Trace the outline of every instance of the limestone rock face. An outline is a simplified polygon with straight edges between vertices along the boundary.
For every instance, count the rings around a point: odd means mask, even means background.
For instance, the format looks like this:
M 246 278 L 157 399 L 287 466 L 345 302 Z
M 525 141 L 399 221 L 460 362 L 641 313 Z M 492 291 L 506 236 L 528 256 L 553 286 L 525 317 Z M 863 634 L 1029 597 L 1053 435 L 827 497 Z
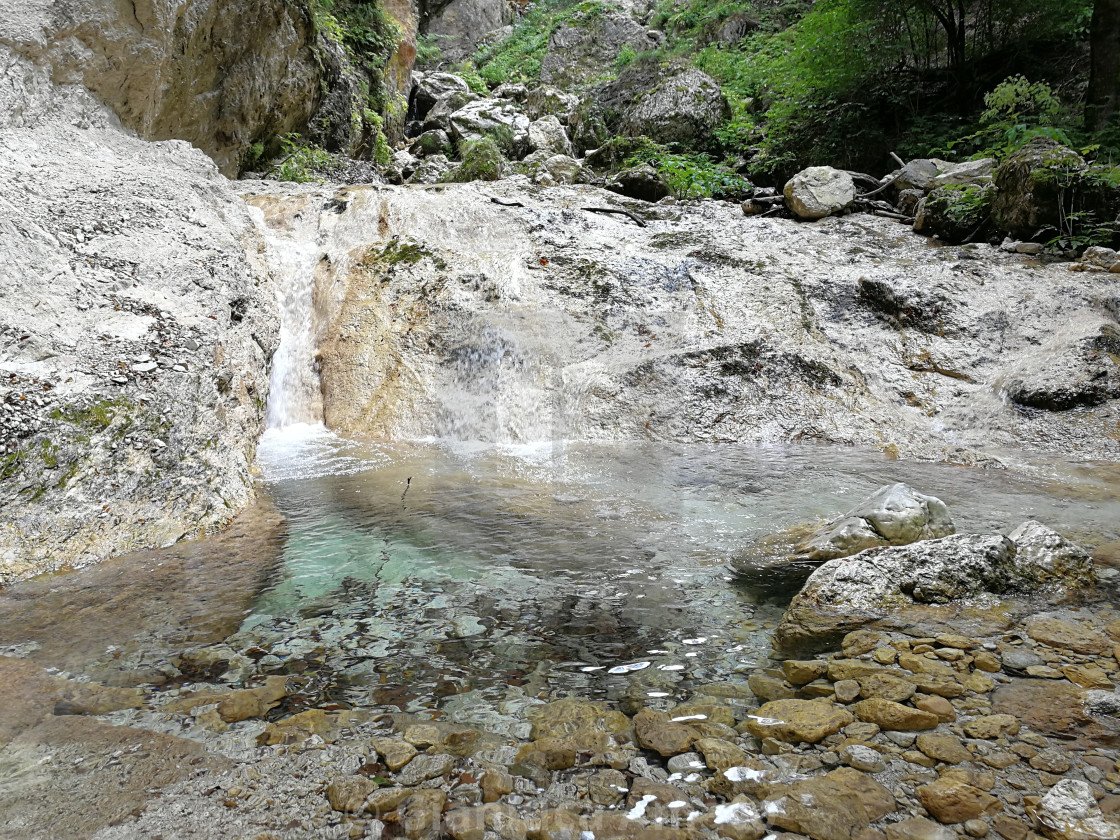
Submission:
M 952 535 L 955 529 L 945 504 L 939 499 L 919 493 L 906 485 L 898 483 L 883 487 L 843 516 L 832 521 L 795 549 L 797 554 L 813 560 L 826 560 L 851 555 L 868 548 L 886 545 L 905 545 L 924 539 L 933 539 Z
M 999 386 L 1013 402 L 1023 406 L 1051 411 L 1062 411 L 1101 404 L 1120 395 L 1120 365 L 1114 360 L 1120 357 L 1120 331 L 1114 322 L 1100 317 L 1097 313 L 1081 312 L 1073 314 L 1053 331 L 1046 342 L 1030 356 L 1011 363 L 999 378 Z
M 547 53 L 541 63 L 541 80 L 544 84 L 570 90 L 602 77 L 605 68 L 615 62 L 622 49 L 627 46 L 639 53 L 657 46 L 663 38 L 662 33 L 648 30 L 636 21 L 632 15 L 621 11 L 611 11 L 596 15 L 593 19 L 558 28 L 550 37 Z
M 791 211 L 801 219 L 810 220 L 820 219 L 846 209 L 853 203 L 856 197 L 856 187 L 850 175 L 834 168 L 825 166 L 808 167 L 797 174 L 786 183 L 784 190 L 787 205 Z
M 147 140 L 184 139 L 208 154 L 228 177 L 236 175 L 245 151 L 257 137 L 283 134 L 303 127 L 318 105 L 322 69 L 316 59 L 314 26 L 306 7 L 277 0 L 170 0 L 166 2 L 139 0 L 124 14 L 122 5 L 108 0 L 59 0 L 50 4 L 6 3 L 0 9 L 0 29 L 10 50 L 47 70 L 54 83 L 84 85 L 112 108 L 123 124 Z
M 565 129 L 556 116 L 549 115 L 541 118 L 531 123 L 528 129 L 529 148 L 534 151 L 544 151 L 570 157 L 574 156 L 574 149 Z
M 729 107 L 716 81 L 696 68 L 689 68 L 662 81 L 623 114 L 622 131 L 634 137 L 645 136 L 659 143 L 678 143 L 690 148 L 704 148 L 711 140 L 715 129 L 729 114 Z
M 27 336 L 0 352 L 4 402 L 22 406 L 0 419 L 7 450 L 0 492 L 0 585 L 63 565 L 80 566 L 129 550 L 166 544 L 224 523 L 253 497 L 251 469 L 269 390 L 269 361 L 279 339 L 274 283 L 262 255 L 265 244 L 248 211 L 208 157 L 181 140 L 147 144 L 112 128 L 115 120 L 82 89 L 52 87 L 45 69 L 8 54 L 0 58 L 23 77 L 18 89 L 0 87 L 0 111 L 10 122 L 0 134 L 0 178 L 7 185 L 0 199 L 0 331 Z
M 437 36 L 442 58 L 453 63 L 470 56 L 487 35 L 512 22 L 513 18 L 512 5 L 506 0 L 451 0 L 444 4 L 430 4 L 437 9 L 427 22 L 427 35 Z
M 471 92 L 468 83 L 461 77 L 452 73 L 438 72 L 431 73 L 415 73 L 412 95 L 413 118 L 423 120 L 437 102 L 456 93 L 467 94 Z

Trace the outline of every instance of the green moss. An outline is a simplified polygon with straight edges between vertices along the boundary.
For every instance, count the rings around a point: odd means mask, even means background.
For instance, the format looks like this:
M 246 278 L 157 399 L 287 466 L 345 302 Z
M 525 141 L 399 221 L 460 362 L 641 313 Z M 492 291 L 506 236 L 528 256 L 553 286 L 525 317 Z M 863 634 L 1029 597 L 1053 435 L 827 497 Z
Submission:
M 88 407 L 82 408 L 75 406 L 68 406 L 64 408 L 56 408 L 50 412 L 49 417 L 54 420 L 96 431 L 102 431 L 109 427 L 117 416 L 123 412 L 131 412 L 136 409 L 131 402 L 123 398 L 98 400 Z
M 991 185 L 980 186 L 970 185 L 949 185 L 933 190 L 926 199 L 927 205 L 927 212 L 938 217 L 947 219 L 959 228 L 975 228 L 980 226 L 990 215 L 994 189 Z
M 506 161 L 497 142 L 492 137 L 484 137 L 478 140 L 465 142 L 460 145 L 461 164 L 458 168 L 447 173 L 441 180 L 447 182 L 496 181 L 501 178 Z
M 379 250 L 376 246 L 369 248 L 359 263 L 367 269 L 388 268 L 404 265 L 414 265 L 426 258 L 430 259 L 437 269 L 442 270 L 446 269 L 446 262 L 419 243 L 413 242 L 403 242 L 398 239 L 393 239 L 383 248 Z

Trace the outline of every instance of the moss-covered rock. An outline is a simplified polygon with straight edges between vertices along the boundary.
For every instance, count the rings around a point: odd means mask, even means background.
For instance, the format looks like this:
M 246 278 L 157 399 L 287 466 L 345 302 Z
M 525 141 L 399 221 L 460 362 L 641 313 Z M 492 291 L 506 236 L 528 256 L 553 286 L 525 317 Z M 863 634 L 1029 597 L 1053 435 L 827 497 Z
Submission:
M 995 190 L 989 185 L 982 186 L 970 185 L 947 185 L 935 189 L 919 203 L 913 230 L 927 235 L 936 236 L 945 242 L 958 243 L 972 240 L 982 236 L 991 223 L 992 207 Z

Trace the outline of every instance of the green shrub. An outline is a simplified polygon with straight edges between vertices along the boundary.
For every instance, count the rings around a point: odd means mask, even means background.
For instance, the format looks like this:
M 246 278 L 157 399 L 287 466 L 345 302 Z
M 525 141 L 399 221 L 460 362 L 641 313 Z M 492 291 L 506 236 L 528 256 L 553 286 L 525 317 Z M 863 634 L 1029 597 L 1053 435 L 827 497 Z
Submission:
M 442 58 L 442 52 L 438 41 L 447 36 L 431 35 L 425 34 L 417 37 L 416 54 L 416 64 L 419 68 L 438 64 Z
M 270 168 L 270 174 L 278 180 L 305 183 L 316 179 L 319 171 L 331 164 L 332 160 L 331 155 L 322 148 L 305 142 L 298 134 L 291 133 L 280 138 L 283 157 Z
M 674 152 L 642 137 L 638 145 L 625 161 L 627 167 L 648 164 L 658 171 L 665 179 L 673 196 L 679 199 L 708 198 L 738 198 L 747 196 L 752 189 L 751 183 L 737 173 L 718 163 L 706 154 Z
M 506 161 L 497 142 L 491 137 L 484 137 L 474 141 L 466 141 L 460 144 L 460 153 L 461 165 L 444 176 L 442 180 L 449 182 L 496 181 L 501 178 Z

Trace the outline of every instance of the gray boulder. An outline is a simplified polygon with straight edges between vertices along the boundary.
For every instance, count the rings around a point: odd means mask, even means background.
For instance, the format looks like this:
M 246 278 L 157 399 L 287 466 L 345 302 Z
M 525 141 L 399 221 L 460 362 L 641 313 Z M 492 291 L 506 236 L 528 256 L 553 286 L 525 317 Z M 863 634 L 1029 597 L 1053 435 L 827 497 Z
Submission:
M 916 604 L 946 604 L 988 595 L 1029 594 L 1047 586 L 1056 590 L 1080 588 L 1093 582 L 1093 566 L 1087 554 L 1037 523 L 1026 523 L 1013 533 L 1023 541 L 1023 551 L 1011 538 L 1000 535 L 955 535 L 899 547 L 871 548 L 852 557 L 830 560 L 813 573 L 787 609 L 776 632 L 774 643 L 787 650 L 831 641 L 842 635 Z
M 670 195 L 670 189 L 664 177 L 651 166 L 646 163 L 638 166 L 618 172 L 606 185 L 606 189 L 628 197 L 650 202 L 655 202 Z
M 1048 138 L 1037 137 L 1008 159 L 994 173 L 996 194 L 992 203 L 992 215 L 996 227 L 1021 239 L 1032 239 L 1044 228 L 1060 229 L 1062 222 L 1061 214 L 1069 209 L 1069 199 L 1059 200 L 1059 194 L 1063 189 L 1061 181 L 1070 178 L 1069 174 L 1084 171 L 1088 166 L 1080 155 Z
M 801 219 L 816 220 L 842 211 L 853 203 L 857 194 L 853 179 L 846 172 L 825 166 L 806 168 L 792 177 L 784 186 L 784 194 L 788 208 Z
M 934 497 L 919 493 L 902 482 L 881 488 L 849 512 L 829 523 L 795 548 L 797 554 L 809 559 L 823 561 L 852 555 L 868 548 L 887 545 L 906 545 L 920 540 L 944 537 L 955 533 L 955 528 L 944 502 Z
M 579 105 L 579 97 L 550 86 L 540 86 L 529 92 L 525 100 L 525 110 L 531 120 L 537 120 L 550 114 L 556 117 L 566 126 Z
M 423 120 L 435 105 L 439 101 L 457 93 L 470 94 L 471 90 L 468 84 L 462 77 L 445 72 L 414 74 L 413 100 L 412 104 L 415 119 Z
M 533 151 L 544 151 L 571 157 L 574 153 L 574 149 L 565 129 L 557 117 L 549 115 L 529 124 L 528 135 L 529 148 Z
M 447 133 L 441 129 L 437 129 L 424 132 L 414 140 L 410 147 L 410 151 L 417 156 L 423 157 L 435 154 L 448 154 L 450 150 L 450 139 Z
M 471 102 L 483 101 L 481 97 L 471 92 L 455 91 L 439 99 L 426 115 L 423 121 L 422 126 L 424 131 L 441 130 L 451 133 L 451 116 Z
M 622 115 L 621 132 L 634 137 L 645 136 L 659 143 L 678 143 L 691 148 L 704 148 L 712 142 L 715 130 L 729 115 L 729 107 L 717 81 L 696 68 L 688 68 L 664 81 L 643 96 Z
M 602 78 L 607 70 L 613 66 L 625 46 L 639 53 L 660 45 L 664 37 L 663 33 L 646 29 L 628 13 L 611 11 L 602 13 L 557 29 L 550 36 L 546 55 L 541 63 L 541 83 L 565 89 L 575 89 Z
M 438 182 L 449 172 L 457 166 L 444 155 L 433 155 L 423 159 L 416 167 L 408 180 L 409 184 L 434 184 Z
M 1042 833 L 1051 840 L 1120 840 L 1120 820 L 1112 815 L 1106 816 L 1098 804 L 1091 785 L 1084 781 L 1072 779 L 1062 779 L 1050 789 L 1037 805 L 1028 806 L 1028 814 Z
M 494 138 L 508 155 L 520 157 L 528 150 L 530 121 L 513 101 L 508 100 L 480 99 L 466 105 L 450 116 L 451 132 L 457 143 L 489 137 Z
M 943 162 L 933 159 L 916 159 L 910 161 L 894 174 L 894 186 L 899 190 L 919 190 L 925 192 L 932 188 L 933 181 L 940 174 Z

